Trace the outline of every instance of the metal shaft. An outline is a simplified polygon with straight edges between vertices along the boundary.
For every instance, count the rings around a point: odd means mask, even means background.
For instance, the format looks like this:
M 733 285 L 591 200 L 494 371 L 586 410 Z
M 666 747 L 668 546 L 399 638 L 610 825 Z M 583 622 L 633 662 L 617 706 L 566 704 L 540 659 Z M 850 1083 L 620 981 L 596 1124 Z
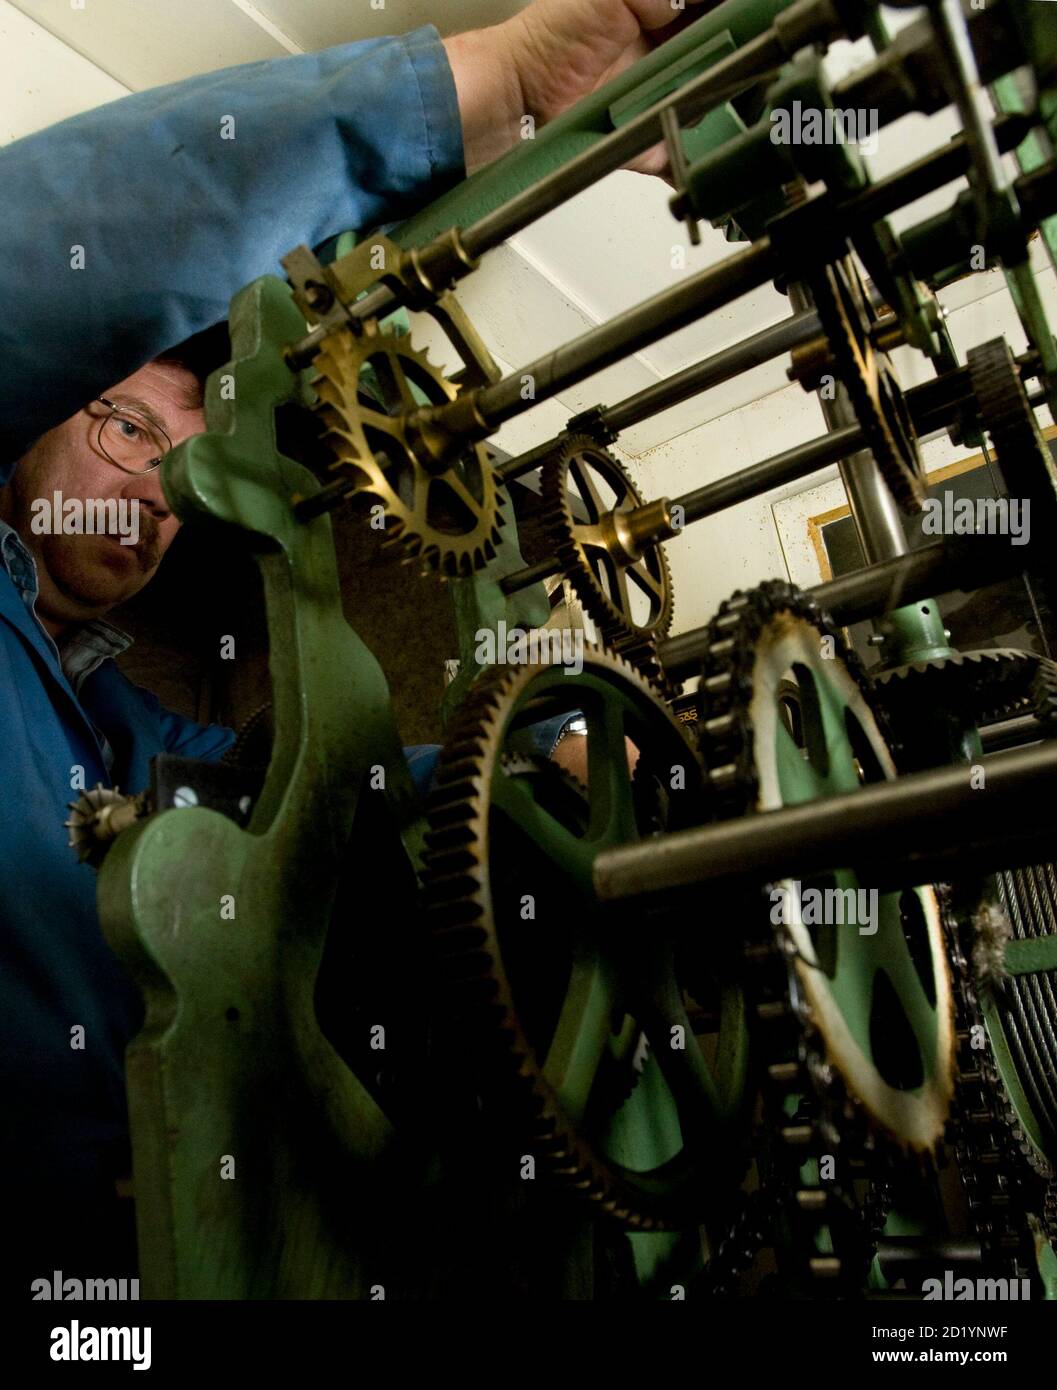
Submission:
M 861 450 L 840 461 L 839 468 L 856 531 L 867 565 L 905 554 L 908 548 L 897 507 L 878 465 L 869 451 Z M 819 392 L 819 402 L 828 428 L 833 432 L 856 422 L 856 416 L 842 385 L 835 399 L 827 399 Z M 808 286 L 793 282 L 789 287 L 790 300 L 796 309 L 804 311 L 814 307 Z
M 476 407 L 489 432 L 547 399 L 646 346 L 681 329 L 707 313 L 727 305 L 769 280 L 777 269 L 768 237 L 763 239 L 717 265 L 704 270 L 526 366 L 480 392 Z M 527 377 L 533 384 L 533 395 L 526 400 L 523 383 Z
M 684 523 L 688 524 L 801 477 L 842 459 L 864 442 L 863 432 L 856 423 L 834 432 L 800 444 L 727 477 L 690 492 L 674 500 L 672 505 L 683 507 Z
M 1020 862 L 1020 854 L 1038 853 L 1046 826 L 1040 826 L 1039 805 L 1050 805 L 1057 788 L 1057 743 L 1000 754 L 985 761 L 985 786 L 974 788 L 969 765 L 917 773 L 848 794 L 647 840 L 601 853 L 593 864 L 594 889 L 601 900 L 614 901 L 703 884 L 727 887 L 764 883 L 854 866 L 864 882 L 891 884 L 931 882 L 939 864 L 968 858 L 980 868 Z
M 682 126 L 693 123 L 755 81 L 779 68 L 798 48 L 817 39 L 840 37 L 843 27 L 835 9 L 823 0 L 801 0 L 776 17 L 772 27 L 596 144 L 468 228 L 462 239 L 468 252 L 475 257 L 496 246 L 663 139 L 663 115 L 671 108 Z
M 839 577 L 806 591 L 837 625 L 843 626 L 885 613 L 919 600 L 962 588 L 974 590 L 1022 570 L 1026 557 L 1008 544 L 1005 537 L 984 535 L 938 541 L 891 560 Z M 670 678 L 684 680 L 696 671 L 711 642 L 707 625 L 659 643 L 658 656 Z
M 811 311 L 794 315 L 751 336 L 651 386 L 601 413 L 606 426 L 617 434 L 639 422 L 804 344 L 819 336 L 823 332 L 817 313 Z
M 810 341 L 822 333 L 818 314 L 811 312 L 794 315 L 692 365 L 599 412 L 599 422 L 608 431 L 617 434 L 637 423 Z M 549 440 L 504 463 L 496 472 L 501 482 L 511 481 L 539 468 L 553 451 L 557 441 Z

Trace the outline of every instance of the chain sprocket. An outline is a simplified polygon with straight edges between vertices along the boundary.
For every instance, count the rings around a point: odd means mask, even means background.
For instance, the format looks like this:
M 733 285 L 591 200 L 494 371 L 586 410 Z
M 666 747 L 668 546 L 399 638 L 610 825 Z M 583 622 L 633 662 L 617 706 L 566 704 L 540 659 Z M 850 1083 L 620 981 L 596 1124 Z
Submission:
M 421 407 L 414 388 L 433 406 L 455 399 L 459 390 L 405 336 L 383 331 L 369 319 L 358 333 L 344 328 L 329 334 L 314 362 L 320 377 L 314 382 L 335 460 L 332 469 L 351 480 L 353 491 L 376 499 L 385 508 L 387 539 L 413 557 L 419 557 L 446 576 L 469 576 L 494 558 L 500 537 L 502 496 L 483 445 L 469 445 L 457 461 L 437 470 L 427 468 L 414 453 L 406 439 L 400 417 Z
M 913 969 L 909 998 L 931 987 L 936 1007 L 921 1050 L 933 1049 L 932 1085 L 912 1085 L 921 1078 L 896 1075 L 882 1039 L 871 1032 L 870 1054 L 860 1045 L 857 1058 L 842 1033 L 837 986 L 842 955 L 866 972 L 855 976 L 856 989 L 870 1000 L 870 1023 L 891 1015 L 878 1005 L 883 964 L 852 926 L 837 943 L 809 935 L 802 922 L 773 922 L 770 908 L 759 898 L 738 908 L 750 925 L 746 976 L 765 1101 L 762 1144 L 766 1145 L 757 1215 L 747 1221 L 757 1239 L 769 1228 L 771 1242 L 794 1287 L 848 1293 L 861 1290 L 886 1209 L 889 1165 L 925 1162 L 942 1134 L 952 1083 L 953 1033 L 948 979 L 938 911 L 931 889 L 910 890 L 920 908 L 908 926 L 905 894 L 879 895 L 880 930 L 889 969 Z M 726 601 L 712 621 L 698 694 L 702 754 L 724 816 L 737 816 L 813 798 L 807 792 L 791 799 L 765 744 L 786 741 L 807 762 L 821 754 L 820 731 L 833 775 L 807 779 L 823 795 L 895 775 L 886 741 L 864 694 L 860 667 L 836 631 L 804 594 L 777 580 Z M 734 1234 L 720 1250 L 744 1268 L 752 1242 Z M 845 717 L 827 729 L 812 708 L 814 699 L 842 706 Z M 792 699 L 785 677 L 792 671 L 799 682 L 800 714 L 782 713 L 781 706 Z M 875 1044 L 887 1070 L 882 1076 L 871 1049 Z M 823 676 L 840 698 L 820 685 Z

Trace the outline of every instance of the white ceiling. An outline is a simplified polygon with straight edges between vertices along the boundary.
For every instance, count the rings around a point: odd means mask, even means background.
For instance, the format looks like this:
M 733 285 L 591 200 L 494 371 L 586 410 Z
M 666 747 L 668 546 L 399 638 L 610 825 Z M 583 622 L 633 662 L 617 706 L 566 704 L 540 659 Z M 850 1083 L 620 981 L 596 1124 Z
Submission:
M 223 0 L 13 0 L 17 8 L 131 90 L 140 90 L 235 64 L 322 48 L 364 38 L 404 32 L 432 22 L 445 34 L 499 22 L 524 7 L 525 0 L 415 0 L 383 0 L 379 9 L 376 0 Z
M 719 233 L 703 228 L 703 245 L 692 249 L 667 209 L 671 190 L 658 179 L 618 172 L 521 233 L 505 251 L 494 253 L 464 290 L 467 305 L 498 358 L 514 369 L 692 273 L 729 255 L 733 249 Z M 409 29 L 431 21 L 446 33 L 499 22 L 523 7 L 524 0 L 385 0 L 381 9 L 371 0 L 89 0 L 13 0 L 15 8 L 125 88 L 139 90 L 217 68 Z M 788 315 L 788 302 L 768 285 L 714 315 L 663 340 L 599 378 L 563 395 L 560 405 L 569 413 L 600 401 L 613 402 Z M 785 359 L 759 369 L 636 428 L 621 443 L 633 455 L 785 385 Z M 877 161 L 884 173 L 944 141 L 951 131 L 948 117 L 902 122 L 883 133 Z M 838 73 L 869 59 L 869 45 L 841 45 L 831 61 Z M 685 249 L 685 261 L 673 269 L 673 248 Z

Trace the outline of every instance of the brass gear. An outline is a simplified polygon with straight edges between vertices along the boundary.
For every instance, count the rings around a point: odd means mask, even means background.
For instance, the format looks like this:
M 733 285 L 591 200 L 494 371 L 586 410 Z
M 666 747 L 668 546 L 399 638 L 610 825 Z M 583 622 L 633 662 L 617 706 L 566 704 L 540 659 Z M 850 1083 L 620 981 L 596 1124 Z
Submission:
M 357 334 L 346 327 L 328 335 L 314 363 L 320 375 L 314 383 L 319 399 L 317 407 L 326 423 L 328 440 L 336 456 L 331 468 L 351 479 L 354 491 L 377 499 L 386 511 L 388 540 L 448 576 L 465 577 L 484 567 L 495 556 L 500 537 L 502 496 L 483 444 L 470 445 L 457 461 L 436 472 L 424 466 L 409 447 L 399 417 L 420 407 L 411 386 L 417 387 L 432 406 L 454 400 L 459 388 L 430 363 L 425 353 L 414 348 L 408 337 L 382 331 L 369 319 Z M 381 402 L 364 388 L 372 384 Z
M 878 351 L 871 338 L 875 320 L 852 260 L 848 259 L 824 266 L 809 283 L 839 379 L 845 386 L 861 428 L 867 436 L 867 445 L 898 505 L 908 512 L 920 509 L 925 497 L 924 467 L 918 449 L 915 431 L 901 390 L 885 354 Z
M 132 796 L 122 794 L 117 787 L 107 788 L 100 783 L 93 789 L 85 790 L 77 800 L 67 804 L 71 814 L 63 826 L 69 831 L 68 846 L 76 852 L 79 862 L 98 868 L 113 842 L 124 829 L 151 813 L 149 794 L 145 792 Z
M 666 831 L 701 822 L 704 790 L 700 767 L 678 724 L 649 684 L 618 657 L 591 649 L 579 677 L 543 666 L 493 667 L 483 674 L 465 700 L 440 760 L 428 812 L 426 902 L 434 923 L 443 1010 L 465 1036 L 483 1094 L 552 1179 L 631 1229 L 679 1229 L 712 1215 L 723 1224 L 723 1199 L 738 1181 L 746 1056 L 730 1039 L 744 1034 L 740 1007 L 729 989 L 717 1025 L 725 1043 L 712 1063 L 688 1016 L 667 920 L 596 902 L 589 866 L 602 847 L 639 838 L 644 831 L 627 767 L 625 735 L 670 783 L 674 764 L 685 769 L 685 783 L 670 791 L 664 818 Z M 583 788 L 548 764 L 536 765 L 526 780 L 503 754 L 525 720 L 550 717 L 555 702 L 582 710 L 588 726 L 591 787 Z M 681 1139 L 646 1162 L 633 1162 L 610 1126 L 623 1120 L 654 1132 L 666 1083 Z M 624 1087 L 613 1087 L 612 1068 L 635 1036 L 628 1018 L 642 1024 L 652 1044 L 646 1066 L 658 1068 L 649 1087 L 640 1079 L 623 1109 Z M 685 1049 L 673 1043 L 668 1029 L 680 1022 Z M 533 919 L 522 920 L 526 890 L 533 896 Z M 654 831 L 656 810 L 650 806 L 645 830 Z
M 669 564 L 660 542 L 647 543 L 633 559 L 635 548 L 621 532 L 621 518 L 645 502 L 626 468 L 606 449 L 586 435 L 571 435 L 540 469 L 545 528 L 566 575 L 606 644 L 640 665 L 639 654 L 650 660 L 650 644 L 667 633 L 672 621 L 673 595 Z M 570 488 L 578 494 L 589 516 L 587 523 L 575 518 L 570 502 Z M 601 493 L 595 478 L 599 478 L 615 496 L 611 504 Z M 634 595 L 641 600 L 637 612 Z

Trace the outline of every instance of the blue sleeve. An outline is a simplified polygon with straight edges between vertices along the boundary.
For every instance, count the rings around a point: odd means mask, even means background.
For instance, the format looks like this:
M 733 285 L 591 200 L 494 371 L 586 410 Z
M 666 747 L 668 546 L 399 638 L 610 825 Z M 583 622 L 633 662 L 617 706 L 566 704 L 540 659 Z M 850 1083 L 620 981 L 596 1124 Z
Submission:
M 188 758 L 206 761 L 218 761 L 236 741 L 236 731 L 221 725 L 203 725 L 171 711 L 160 707 L 163 737 L 166 752 Z
M 212 761 L 218 761 L 236 741 L 236 733 L 232 729 L 219 725 L 204 726 L 160 706 L 161 718 L 166 751 L 184 757 Z M 406 747 L 403 751 L 410 770 L 413 782 L 420 796 L 425 797 L 431 789 L 433 777 L 442 745 L 433 744 Z
M 424 798 L 432 788 L 433 779 L 443 745 L 432 744 L 407 747 L 404 751 L 416 789 Z M 581 717 L 578 713 L 566 713 L 532 726 L 529 731 L 529 738 L 533 752 L 539 756 L 550 758 L 553 753 L 562 730 L 572 721 Z
M 432 783 L 442 746 L 437 744 L 406 747 L 403 751 L 410 770 L 413 782 L 419 795 L 424 798 L 432 788 Z
M 238 66 L 135 94 L 0 148 L 4 230 L 0 238 L 0 356 L 4 377 L 0 406 L 0 484 L 33 440 L 168 347 L 227 317 L 230 296 L 262 274 L 281 274 L 280 257 L 299 243 L 316 246 L 345 229 L 365 230 L 408 216 L 465 175 L 462 134 L 454 79 L 436 28 L 428 25 L 403 36 L 357 42 L 319 52 Z

